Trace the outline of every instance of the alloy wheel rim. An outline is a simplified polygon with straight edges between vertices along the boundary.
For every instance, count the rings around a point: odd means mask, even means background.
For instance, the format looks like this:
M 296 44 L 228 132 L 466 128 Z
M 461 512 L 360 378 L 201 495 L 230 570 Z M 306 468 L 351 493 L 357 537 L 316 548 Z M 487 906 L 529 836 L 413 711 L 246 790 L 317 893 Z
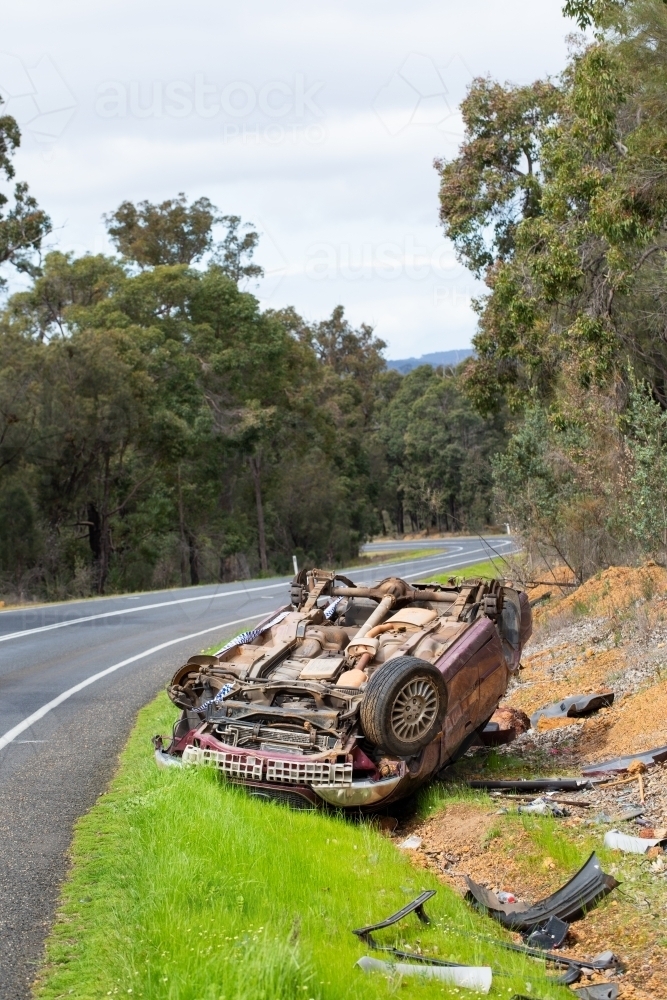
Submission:
M 394 701 L 391 713 L 391 723 L 394 734 L 400 739 L 408 743 L 414 742 L 424 736 L 431 728 L 437 717 L 439 706 L 439 694 L 434 684 L 429 678 L 421 677 L 416 677 L 406 683 L 399 691 Z

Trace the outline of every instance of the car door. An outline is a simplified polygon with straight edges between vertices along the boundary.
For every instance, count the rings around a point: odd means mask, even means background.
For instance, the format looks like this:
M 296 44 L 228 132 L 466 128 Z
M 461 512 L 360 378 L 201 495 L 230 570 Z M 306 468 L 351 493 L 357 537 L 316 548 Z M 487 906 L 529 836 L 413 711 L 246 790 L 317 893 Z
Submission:
M 475 728 L 482 726 L 495 711 L 506 690 L 509 677 L 509 671 L 500 638 L 494 626 L 493 631 L 488 640 L 474 655 L 479 677 L 479 695 L 476 711 Z
M 461 636 L 439 659 L 435 664 L 441 671 L 446 684 L 448 699 L 447 710 L 444 722 L 441 761 L 445 762 L 475 729 L 479 714 L 479 654 L 496 630 L 488 619 L 480 619 L 468 627 Z

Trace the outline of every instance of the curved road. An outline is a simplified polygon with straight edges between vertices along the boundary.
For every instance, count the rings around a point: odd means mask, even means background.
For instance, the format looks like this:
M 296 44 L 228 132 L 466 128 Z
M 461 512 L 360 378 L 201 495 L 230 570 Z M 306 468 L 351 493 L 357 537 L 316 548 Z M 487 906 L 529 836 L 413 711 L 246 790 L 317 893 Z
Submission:
M 67 869 L 67 852 L 74 820 L 89 808 L 110 779 L 137 712 L 167 683 L 175 668 L 190 655 L 239 633 L 285 602 L 290 578 L 286 577 L 54 604 L 0 612 L 0 1000 L 21 1000 L 30 996 L 30 987 L 41 958 L 44 939 L 53 916 L 60 884 Z M 408 542 L 377 542 L 364 547 L 367 552 L 406 551 L 406 557 L 363 569 L 341 570 L 363 584 L 393 574 L 414 580 L 516 550 L 511 536 Z M 409 551 L 439 549 L 435 555 L 410 561 Z

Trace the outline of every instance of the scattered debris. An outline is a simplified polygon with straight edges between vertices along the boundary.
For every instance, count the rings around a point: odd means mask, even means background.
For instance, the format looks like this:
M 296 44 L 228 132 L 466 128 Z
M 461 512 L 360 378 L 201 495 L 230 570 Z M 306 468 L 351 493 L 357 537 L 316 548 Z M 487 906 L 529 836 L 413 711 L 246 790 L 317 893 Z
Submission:
M 176 766 L 177 767 L 182 766 L 182 759 L 174 757 L 159 749 L 155 749 L 154 755 L 157 766 L 164 769 Z
M 582 973 L 591 974 L 589 973 L 611 970 L 621 972 L 625 971 L 625 966 L 612 951 L 606 951 L 599 954 L 590 959 L 579 959 L 566 955 L 499 940 L 492 942 L 505 949 L 530 956 L 564 968 L 565 972 L 552 982 L 562 985 L 571 985 L 581 978 Z
M 516 731 L 512 729 L 501 729 L 498 723 L 493 722 L 489 722 L 479 734 L 479 738 L 482 745 L 489 747 L 504 745 L 511 743 L 516 739 L 517 735 Z
M 532 728 L 537 728 L 539 720 L 543 718 L 576 718 L 589 715 L 604 707 L 610 707 L 614 700 L 614 691 L 606 691 L 595 694 L 569 696 L 558 702 L 550 704 L 541 708 L 531 715 L 530 720 Z
M 504 904 L 509 903 L 515 903 L 519 901 L 517 897 L 511 892 L 501 891 L 497 895 L 500 902 Z
M 455 986 L 471 989 L 487 994 L 492 986 L 492 971 L 490 967 L 446 966 L 427 964 L 390 963 L 370 957 L 363 957 L 355 964 L 366 972 L 377 971 L 387 975 L 416 976 L 424 978 L 437 979 Z
M 488 746 L 505 744 L 513 741 L 520 734 L 528 731 L 531 725 L 529 717 L 522 711 L 508 706 L 504 706 L 497 709 L 481 733 L 482 742 Z
M 555 797 L 554 792 L 546 792 L 544 797 L 550 802 L 556 803 L 563 805 L 586 809 L 592 808 L 591 803 L 579 800 L 560 798 Z M 500 790 L 491 790 L 490 796 L 496 798 L 500 798 L 504 801 L 514 801 L 518 802 L 523 801 L 533 800 L 532 794 L 514 794 Z
M 511 930 L 531 930 L 554 916 L 568 922 L 579 919 L 619 884 L 613 876 L 603 873 L 598 857 L 594 852 L 572 879 L 554 893 L 532 906 L 524 902 L 502 903 L 496 894 L 466 876 L 465 880 L 468 887 L 466 898 Z
M 667 761 L 667 745 L 655 749 L 586 766 L 581 772 L 586 776 L 593 776 L 629 772 L 635 762 L 641 763 L 648 767 Z
M 629 821 L 633 819 L 636 819 L 644 814 L 646 808 L 642 807 L 634 807 L 626 810 L 617 818 L 621 821 Z
M 429 924 L 430 920 L 424 909 L 424 904 L 436 894 L 436 890 L 426 890 L 401 909 L 378 923 L 356 929 L 352 932 L 362 941 L 374 949 L 391 954 L 396 957 L 409 959 L 420 964 L 391 963 L 367 957 L 360 959 L 356 964 L 365 971 L 380 971 L 408 976 L 415 975 L 431 978 L 437 978 L 454 985 L 478 990 L 488 993 L 492 982 L 492 970 L 488 967 L 470 967 L 442 960 L 410 953 L 391 947 L 380 946 L 372 937 L 372 933 L 395 924 L 414 912 L 422 923 Z
M 525 814 L 546 815 L 557 817 L 565 817 L 569 815 L 568 811 L 553 801 L 549 800 L 544 797 L 538 797 L 526 805 L 519 805 L 516 812 Z
M 665 838 L 634 837 L 623 833 L 617 830 L 611 830 L 606 833 L 604 837 L 604 845 L 611 849 L 620 850 L 625 853 L 645 854 L 649 848 L 655 847 L 662 843 Z

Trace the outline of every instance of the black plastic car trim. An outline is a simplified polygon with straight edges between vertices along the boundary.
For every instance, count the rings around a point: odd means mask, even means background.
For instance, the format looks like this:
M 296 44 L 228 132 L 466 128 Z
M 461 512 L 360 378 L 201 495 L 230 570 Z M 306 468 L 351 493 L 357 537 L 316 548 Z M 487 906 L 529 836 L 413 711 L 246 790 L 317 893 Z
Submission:
M 554 893 L 530 907 L 525 904 L 501 904 L 495 894 L 466 876 L 468 891 L 466 898 L 502 924 L 512 930 L 531 930 L 554 916 L 569 922 L 580 918 L 620 884 L 617 880 L 603 872 L 597 855 L 593 852 L 579 871 L 563 886 Z
M 593 783 L 587 778 L 580 779 L 566 778 L 552 778 L 548 779 L 480 780 L 471 780 L 467 782 L 468 787 L 489 790 L 510 790 L 531 792 L 546 791 L 579 791 L 593 788 Z
M 431 922 L 423 908 L 425 903 L 436 894 L 436 890 L 426 890 L 401 909 L 380 922 L 353 930 L 355 935 L 372 947 L 378 947 L 371 937 L 371 933 L 393 925 L 403 919 L 411 913 L 415 912 L 419 920 L 426 925 Z

